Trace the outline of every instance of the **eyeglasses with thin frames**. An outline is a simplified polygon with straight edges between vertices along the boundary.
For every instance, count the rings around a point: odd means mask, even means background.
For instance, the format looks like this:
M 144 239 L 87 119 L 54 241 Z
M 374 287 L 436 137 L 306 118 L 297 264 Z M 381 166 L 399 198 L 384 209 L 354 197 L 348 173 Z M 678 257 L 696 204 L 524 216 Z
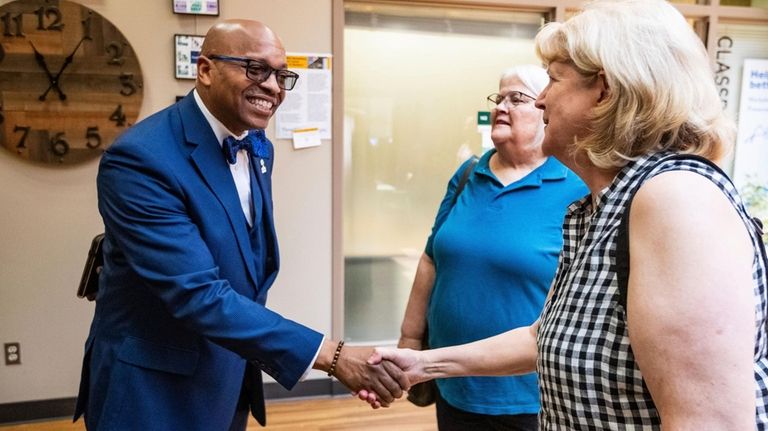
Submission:
M 250 79 L 258 83 L 266 82 L 274 72 L 277 83 L 280 88 L 289 91 L 293 89 L 299 77 L 297 73 L 284 69 L 274 69 L 263 61 L 259 60 L 242 57 L 238 57 L 222 55 L 212 55 L 208 57 L 211 60 L 236 63 L 240 63 L 245 69 L 246 76 Z
M 508 105 L 506 106 L 514 109 L 523 104 L 525 104 L 536 100 L 536 98 L 525 93 L 520 91 L 511 91 L 504 95 L 498 93 L 494 93 L 488 96 L 487 100 L 495 106 L 505 103 Z

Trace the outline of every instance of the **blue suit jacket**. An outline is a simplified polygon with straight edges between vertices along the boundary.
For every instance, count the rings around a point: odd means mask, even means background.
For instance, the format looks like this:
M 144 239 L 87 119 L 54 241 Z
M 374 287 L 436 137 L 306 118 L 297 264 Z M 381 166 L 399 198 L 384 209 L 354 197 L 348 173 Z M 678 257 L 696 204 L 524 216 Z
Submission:
M 262 160 L 250 159 L 264 200 L 266 243 L 258 245 L 266 250 L 266 282 L 259 284 L 256 279 L 256 263 L 246 223 L 229 167 L 212 130 L 190 94 L 179 102 L 129 128 L 103 155 L 97 179 L 99 208 L 105 224 L 104 263 L 94 317 L 86 344 L 83 371 L 75 419 L 84 412 L 89 430 L 228 430 L 237 406 L 248 402 L 256 419 L 265 424 L 260 368 L 288 389 L 292 388 L 310 364 L 322 339 L 322 335 L 263 307 L 279 267 L 278 250 L 272 218 L 271 181 L 272 157 L 264 157 L 267 174 L 258 172 Z

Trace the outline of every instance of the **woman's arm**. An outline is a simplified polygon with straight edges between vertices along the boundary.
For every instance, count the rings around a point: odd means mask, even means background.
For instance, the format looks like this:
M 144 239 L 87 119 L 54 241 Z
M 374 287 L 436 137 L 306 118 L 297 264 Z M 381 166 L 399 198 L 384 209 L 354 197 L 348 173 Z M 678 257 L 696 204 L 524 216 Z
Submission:
M 376 364 L 384 360 L 390 361 L 406 372 L 409 382 L 413 384 L 437 378 L 468 376 L 485 376 L 523 374 L 535 371 L 537 355 L 536 337 L 538 321 L 530 326 L 517 328 L 501 334 L 467 344 L 423 351 L 417 351 L 409 349 L 395 349 L 377 348 L 368 363 Z
M 376 348 L 368 362 L 375 365 L 383 361 L 389 361 L 405 372 L 410 385 L 437 378 L 469 376 L 487 376 L 524 374 L 536 371 L 538 352 L 536 340 L 539 324 L 538 320 L 529 326 L 516 328 L 492 337 L 461 345 L 422 351 L 411 349 L 402 349 Z M 358 392 L 358 397 L 375 407 L 378 401 L 375 393 L 363 390 Z M 552 297 L 552 291 L 550 287 L 545 303 Z M 406 319 L 410 313 L 406 310 Z M 408 309 L 411 307 L 410 299 Z
M 663 428 L 677 430 L 730 429 L 754 429 L 755 405 L 755 387 L 753 369 L 755 326 L 755 303 L 751 276 L 754 251 L 744 224 L 724 194 L 710 181 L 696 173 L 678 171 L 661 174 L 645 183 L 635 196 L 630 215 L 630 269 L 627 313 L 630 342 L 638 365 L 660 414 Z
M 424 252 L 419 261 L 413 283 L 401 328 L 401 336 L 397 347 L 421 350 L 425 327 L 426 327 L 426 317 L 427 307 L 434 283 L 435 277 L 435 267 L 431 258 Z

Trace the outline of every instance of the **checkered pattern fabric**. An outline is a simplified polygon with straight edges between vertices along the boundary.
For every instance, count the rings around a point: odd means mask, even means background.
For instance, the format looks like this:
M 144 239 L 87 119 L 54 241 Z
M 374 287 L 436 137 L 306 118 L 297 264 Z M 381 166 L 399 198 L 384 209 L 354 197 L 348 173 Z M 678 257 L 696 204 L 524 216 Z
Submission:
M 709 179 L 721 188 L 749 226 L 755 226 L 730 180 L 706 164 L 695 160 L 661 160 L 672 153 L 657 153 L 632 162 L 621 171 L 610 186 L 599 195 L 595 212 L 589 196 L 571 205 L 564 223 L 564 244 L 553 286 L 552 296 L 542 311 L 537 341 L 539 350 L 538 368 L 541 392 L 540 428 L 547 430 L 660 430 L 660 418 L 634 359 L 629 342 L 625 310 L 619 303 L 617 275 L 614 265 L 618 225 L 631 192 L 639 187 L 640 178 L 648 171 L 647 179 L 662 172 L 677 170 L 693 171 Z M 756 429 L 768 431 L 768 364 L 766 338 L 766 311 L 768 304 L 766 293 L 766 262 L 759 249 L 759 236 L 755 227 L 750 233 L 756 250 L 753 268 L 754 294 L 757 299 L 755 318 L 756 329 L 754 365 L 756 388 Z

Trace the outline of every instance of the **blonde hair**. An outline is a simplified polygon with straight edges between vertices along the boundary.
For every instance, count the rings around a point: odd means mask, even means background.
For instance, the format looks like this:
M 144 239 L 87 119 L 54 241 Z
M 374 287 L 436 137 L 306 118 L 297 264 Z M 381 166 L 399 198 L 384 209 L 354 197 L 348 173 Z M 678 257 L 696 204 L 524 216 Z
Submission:
M 716 161 L 733 145 L 735 133 L 733 123 L 724 116 L 705 48 L 681 14 L 665 0 L 635 0 L 597 1 L 585 5 L 584 11 L 563 23 L 549 23 L 542 28 L 536 38 L 536 52 L 547 65 L 553 62 L 568 62 L 586 78 L 595 79 L 603 70 L 608 88 L 608 95 L 591 113 L 592 123 L 588 135 L 575 142 L 574 151 L 582 150 L 597 167 L 612 168 L 624 166 L 628 161 L 649 153 L 666 150 L 700 155 Z

